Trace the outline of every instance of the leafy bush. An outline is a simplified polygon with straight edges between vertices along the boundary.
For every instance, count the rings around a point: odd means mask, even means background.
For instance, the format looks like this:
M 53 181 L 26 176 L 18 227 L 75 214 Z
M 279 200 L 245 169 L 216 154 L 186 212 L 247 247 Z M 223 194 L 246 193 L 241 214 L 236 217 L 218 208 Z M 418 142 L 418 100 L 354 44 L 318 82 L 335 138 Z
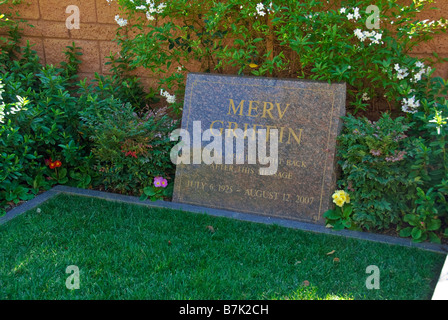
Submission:
M 415 192 L 416 182 L 410 178 L 409 170 L 406 164 L 409 156 L 409 151 L 406 134 L 410 126 L 404 117 L 393 119 L 385 112 L 378 121 L 373 122 L 364 117 L 356 118 L 351 115 L 344 118 L 345 131 L 338 139 L 339 143 L 338 148 L 339 163 L 343 172 L 343 179 L 339 183 L 350 193 L 353 210 L 353 220 L 360 227 L 366 229 L 387 229 L 401 221 L 401 215 L 409 209 L 409 201 L 413 199 Z
M 85 81 L 81 83 L 81 94 L 80 103 L 84 106 L 80 112 L 82 134 L 92 142 L 92 151 L 95 158 L 95 166 L 102 177 L 102 183 L 106 189 L 121 192 L 143 194 L 143 188 L 151 185 L 153 177 L 160 176 L 172 178 L 174 171 L 174 165 L 170 162 L 169 153 L 173 144 L 170 140 L 169 133 L 177 127 L 177 123 L 161 109 L 156 113 L 149 111 L 140 116 L 136 113 L 130 103 L 124 103 L 112 96 L 102 99 L 100 96 L 107 92 L 106 86 L 112 85 L 102 77 L 96 75 L 97 84 L 86 85 Z M 95 88 L 99 87 L 103 89 L 97 92 Z
M 418 199 L 414 202 L 418 205 L 413 211 L 413 213 L 407 214 L 403 217 L 404 222 L 408 223 L 410 227 L 403 228 L 400 232 L 401 236 L 407 237 L 411 236 L 415 242 L 421 242 L 427 240 L 428 238 L 433 242 L 440 243 L 440 239 L 435 232 L 441 228 L 441 221 L 438 215 L 438 211 L 435 205 L 435 194 L 433 193 L 433 189 L 429 189 L 426 195 L 423 190 L 417 187 L 417 191 Z
M 2 97 L 3 102 L 2 109 L 3 113 L 0 125 L 0 134 L 1 156 L 0 166 L 3 170 L 0 179 L 0 203 L 3 210 L 7 201 L 16 203 L 21 200 L 27 200 L 42 189 L 47 189 L 56 183 L 83 186 L 89 185 L 73 179 L 69 180 L 68 176 L 75 176 L 85 182 L 90 173 L 89 167 L 92 158 L 89 148 L 89 144 L 83 140 L 78 131 L 79 123 L 77 98 L 71 95 L 67 90 L 70 85 L 70 79 L 64 69 L 51 66 L 41 66 L 35 51 L 28 44 L 20 52 L 22 57 L 18 60 L 3 60 L 2 67 L 5 71 L 0 78 L 3 84 Z M 58 167 L 48 166 L 48 159 L 58 160 Z
M 406 117 L 391 118 L 388 114 L 383 114 L 381 118 L 375 123 L 365 118 L 356 118 L 351 116 L 345 117 L 345 130 L 339 138 L 338 152 L 343 173 L 340 184 L 352 193 L 353 219 L 359 227 L 367 229 L 386 229 L 392 226 L 398 226 L 401 236 L 411 236 L 416 241 L 424 241 L 428 239 L 433 242 L 439 242 L 443 235 L 448 236 L 448 166 L 446 137 L 448 136 L 448 103 L 446 96 L 448 89 L 448 82 L 440 78 L 423 78 L 413 92 L 414 102 L 418 107 L 411 110 Z
M 407 52 L 420 43 L 429 39 L 435 34 L 447 30 L 446 20 L 423 22 L 415 19 L 416 14 L 433 1 L 415 1 L 406 6 L 395 1 L 375 0 L 382 28 L 376 30 L 370 1 L 364 0 L 330 1 L 244 1 L 240 0 L 218 1 L 195 1 L 175 0 L 168 2 L 129 0 L 118 0 L 124 13 L 115 19 L 121 28 L 137 33 L 136 37 L 127 37 L 124 33 L 116 38 L 132 66 L 144 66 L 160 77 L 159 88 L 173 92 L 178 96 L 183 97 L 186 71 L 194 71 L 295 78 L 304 78 L 328 81 L 345 81 L 348 85 L 348 103 L 353 113 L 380 105 L 385 106 L 392 111 L 400 111 L 401 107 L 410 108 L 402 100 L 411 98 L 414 82 L 430 71 L 420 60 L 409 56 Z M 440 59 L 436 56 L 425 61 L 430 64 Z M 181 108 L 181 103 L 175 103 L 171 105 L 176 111 Z
M 127 98 L 131 93 L 142 94 L 142 88 L 137 78 L 126 81 L 126 75 L 115 75 L 111 77 L 97 76 L 91 85 L 87 85 L 85 79 L 77 83 L 81 49 L 73 43 L 65 52 L 67 59 L 58 66 L 40 64 L 37 54 L 28 43 L 25 47 L 11 46 L 2 50 L 0 59 L 0 215 L 10 205 L 30 198 L 56 184 L 64 184 L 85 188 L 104 186 L 111 190 L 142 195 L 147 187 L 152 186 L 153 177 L 162 176 L 171 179 L 174 171 L 169 156 L 171 143 L 167 134 L 174 129 L 176 122 L 162 112 L 152 113 L 138 105 L 140 113 L 135 113 Z M 172 189 L 172 183 L 163 192 L 163 196 L 169 196 Z M 129 100 L 136 103 L 138 96 L 130 96 Z M 19 58 L 13 58 L 12 50 L 16 52 Z
M 412 237 L 418 241 L 426 240 L 427 236 L 432 242 L 439 242 L 441 233 L 448 237 L 448 167 L 447 146 L 448 128 L 447 124 L 448 116 L 448 103 L 447 99 L 448 87 L 448 81 L 440 78 L 434 78 L 424 82 L 419 82 L 419 87 L 415 93 L 421 107 L 412 114 L 413 125 L 410 134 L 417 137 L 413 152 L 414 156 L 409 166 L 412 179 L 419 182 L 418 194 L 414 201 L 413 210 L 405 219 L 407 223 L 414 227 Z M 407 235 L 408 231 L 402 231 L 402 235 Z M 415 227 L 421 230 L 420 234 Z M 416 226 L 416 222 L 421 223 Z

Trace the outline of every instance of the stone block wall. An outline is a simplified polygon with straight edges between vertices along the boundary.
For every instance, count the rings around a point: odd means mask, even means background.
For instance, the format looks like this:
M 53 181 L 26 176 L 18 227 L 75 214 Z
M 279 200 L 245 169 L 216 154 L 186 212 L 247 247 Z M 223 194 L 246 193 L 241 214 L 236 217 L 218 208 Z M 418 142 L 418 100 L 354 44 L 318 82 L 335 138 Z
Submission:
M 82 49 L 83 55 L 79 58 L 83 61 L 80 67 L 80 77 L 90 79 L 94 77 L 95 72 L 105 75 L 110 74 L 109 67 L 105 65 L 111 52 L 115 53 L 119 51 L 119 46 L 113 41 L 118 26 L 115 20 L 115 15 L 119 13 L 118 5 L 113 0 L 110 4 L 105 0 L 23 0 L 21 4 L 13 6 L 13 10 L 18 12 L 21 18 L 26 19 L 33 27 L 23 24 L 23 42 L 29 41 L 40 57 L 42 62 L 46 64 L 58 64 L 66 59 L 63 52 L 73 42 Z M 72 13 L 66 13 L 66 8 L 70 5 L 75 5 L 79 8 L 80 16 L 80 29 L 67 29 L 66 20 Z M 153 85 L 155 81 L 150 72 L 141 68 L 137 73 L 145 86 Z
M 18 11 L 21 17 L 27 20 L 34 28 L 24 25 L 24 41 L 30 41 L 41 58 L 41 61 L 47 64 L 57 64 L 65 58 L 63 52 L 66 46 L 74 42 L 83 49 L 82 63 L 80 67 L 80 76 L 91 79 L 95 72 L 106 75 L 110 73 L 105 63 L 110 52 L 118 52 L 119 48 L 113 40 L 118 25 L 115 21 L 115 15 L 120 13 L 118 6 L 115 1 L 99 0 L 23 0 L 21 4 L 14 7 L 14 11 Z M 442 57 L 448 58 L 448 34 L 438 35 L 432 40 L 413 51 L 412 55 L 420 57 L 428 57 L 435 51 Z M 441 17 L 448 17 L 448 0 L 436 0 L 434 6 L 439 9 L 422 13 L 422 19 L 432 20 Z M 80 29 L 66 29 L 66 19 L 71 15 L 65 11 L 68 5 L 77 5 L 80 10 Z M 148 70 L 140 69 L 136 73 L 147 87 L 157 82 Z M 436 66 L 436 75 L 448 78 L 448 63 L 443 63 Z

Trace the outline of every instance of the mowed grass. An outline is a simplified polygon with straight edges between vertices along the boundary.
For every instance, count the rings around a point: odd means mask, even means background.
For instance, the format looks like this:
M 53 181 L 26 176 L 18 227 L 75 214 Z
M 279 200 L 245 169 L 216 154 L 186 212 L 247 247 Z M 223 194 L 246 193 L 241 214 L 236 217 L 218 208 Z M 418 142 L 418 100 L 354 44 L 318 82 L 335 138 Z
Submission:
M 311 233 L 270 225 L 266 225 L 177 211 L 156 209 L 77 196 L 59 195 L 40 206 L 41 213 L 30 211 L 0 226 L 0 299 L 261 299 L 430 299 L 444 261 L 445 255 L 416 249 Z M 66 267 L 76 265 L 80 271 L 80 289 L 70 291 L 66 286 L 66 279 L 72 274 L 66 273 Z M 380 272 L 380 289 L 367 289 L 366 280 L 369 275 L 365 269 L 370 265 L 377 265 Z

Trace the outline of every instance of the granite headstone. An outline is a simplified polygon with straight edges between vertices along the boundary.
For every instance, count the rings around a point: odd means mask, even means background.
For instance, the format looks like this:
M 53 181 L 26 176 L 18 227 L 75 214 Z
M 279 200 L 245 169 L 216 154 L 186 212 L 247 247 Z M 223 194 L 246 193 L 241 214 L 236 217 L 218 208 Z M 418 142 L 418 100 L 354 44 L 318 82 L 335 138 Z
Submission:
M 202 140 L 203 148 L 217 136 L 221 136 L 223 145 L 228 135 L 235 129 L 250 130 L 266 129 L 267 140 L 277 128 L 278 154 L 276 174 L 262 175 L 259 169 L 269 167 L 266 163 L 249 164 L 248 153 L 250 135 L 246 135 L 245 160 L 243 164 L 226 163 L 224 154 L 221 163 L 198 163 L 193 160 L 194 149 L 189 155 L 191 162 L 177 165 L 173 201 L 178 202 L 228 210 L 316 223 L 323 223 L 323 214 L 332 204 L 331 196 L 336 188 L 336 163 L 335 156 L 336 139 L 342 127 L 341 116 L 345 116 L 346 83 L 331 83 L 290 79 L 218 75 L 214 74 L 189 73 L 187 79 L 182 120 L 182 128 L 191 135 L 191 139 L 183 141 L 185 149 L 188 143 L 193 148 L 193 139 L 203 139 L 194 135 L 194 124 L 201 124 L 201 133 L 208 129 L 212 129 L 213 137 Z M 183 155 L 185 151 L 179 151 L 177 155 Z M 266 148 L 269 155 L 269 141 Z

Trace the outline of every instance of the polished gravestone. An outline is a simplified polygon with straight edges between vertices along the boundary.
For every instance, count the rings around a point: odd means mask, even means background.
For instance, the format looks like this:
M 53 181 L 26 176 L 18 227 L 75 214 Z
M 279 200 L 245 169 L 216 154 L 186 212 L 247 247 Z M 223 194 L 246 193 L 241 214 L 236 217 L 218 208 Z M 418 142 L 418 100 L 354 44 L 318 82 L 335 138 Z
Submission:
M 323 223 L 323 213 L 331 207 L 332 201 L 331 196 L 336 188 L 335 153 L 336 139 L 342 126 L 340 117 L 345 114 L 345 103 L 346 87 L 344 83 L 328 83 L 302 80 L 189 73 L 187 80 L 181 128 L 190 134 L 187 140 L 182 134 L 178 146 L 183 145 L 176 155 L 190 160 L 177 164 L 173 201 L 209 207 L 303 221 Z M 250 141 L 266 141 L 266 156 L 262 157 L 258 150 L 255 164 L 248 154 Z M 243 157 L 236 149 L 238 132 L 246 132 Z M 272 153 L 270 142 L 278 141 L 278 158 L 265 162 Z M 213 141 L 217 142 L 222 139 L 222 158 Z M 227 141 L 233 141 L 235 145 L 228 149 L 224 146 Z M 259 129 L 264 129 L 267 137 L 259 136 Z M 202 148 L 192 148 L 196 143 L 200 143 Z M 235 156 L 226 158 L 231 150 Z M 209 135 L 205 135 L 206 129 L 211 129 Z M 268 167 L 277 167 L 269 172 Z M 269 136 L 276 131 L 277 136 Z M 211 159 L 219 163 L 210 163 Z

